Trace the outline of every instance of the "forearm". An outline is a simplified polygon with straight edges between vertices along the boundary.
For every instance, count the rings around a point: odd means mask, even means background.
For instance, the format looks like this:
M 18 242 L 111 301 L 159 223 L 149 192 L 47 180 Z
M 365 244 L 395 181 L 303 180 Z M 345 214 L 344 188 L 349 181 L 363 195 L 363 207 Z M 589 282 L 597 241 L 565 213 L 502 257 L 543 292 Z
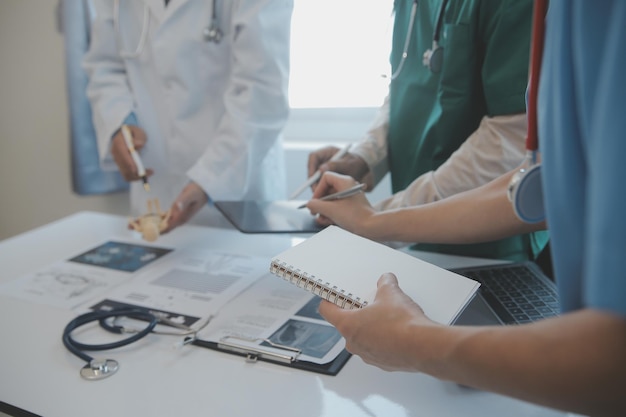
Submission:
M 440 200 L 451 196 L 483 185 L 506 173 L 520 164 L 524 157 L 527 121 L 525 113 L 492 117 L 484 117 L 479 126 L 455 152 L 436 170 L 425 173 L 416 179 L 404 190 L 395 194 L 389 198 L 378 203 L 375 207 L 379 210 L 387 210 L 397 208 L 414 206 Z
M 436 377 L 561 409 L 587 414 L 613 416 L 626 414 L 626 401 L 622 393 L 626 379 L 626 319 L 594 310 L 583 310 L 578 312 L 524 326 L 496 327 L 417 327 L 405 333 L 411 334 L 411 343 L 405 345 L 407 349 L 411 349 L 415 359 L 414 363 L 420 364 L 421 370 Z
M 511 177 L 517 171 L 514 170 L 481 187 L 435 202 L 421 205 L 378 212 L 370 216 L 363 224 L 360 233 L 372 239 L 384 241 L 432 243 L 454 243 L 458 244 L 490 241 L 522 233 L 545 229 L 545 223 L 530 224 L 524 223 L 516 217 L 507 196 L 507 187 Z

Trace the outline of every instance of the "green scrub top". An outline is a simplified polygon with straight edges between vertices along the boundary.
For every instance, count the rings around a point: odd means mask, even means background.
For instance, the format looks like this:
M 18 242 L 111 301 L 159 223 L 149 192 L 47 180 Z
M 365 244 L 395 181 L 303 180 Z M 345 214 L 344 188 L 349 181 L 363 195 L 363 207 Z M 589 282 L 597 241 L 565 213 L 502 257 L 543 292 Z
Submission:
M 449 0 L 444 15 L 438 42 L 443 49 L 443 64 L 440 73 L 434 73 L 422 64 L 423 53 L 432 46 L 434 29 L 442 0 L 420 0 L 418 4 L 413 30 L 403 67 L 393 79 L 390 86 L 390 112 L 388 142 L 388 151 L 393 193 L 404 189 L 421 174 L 438 168 L 479 127 L 482 117 L 524 113 L 529 61 L 533 0 Z M 470 256 L 518 260 L 532 259 L 544 246 L 548 237 L 546 231 L 477 245 L 417 245 L 416 249 Z M 395 19 L 391 59 L 392 73 L 397 70 L 401 62 L 414 0 L 394 0 Z

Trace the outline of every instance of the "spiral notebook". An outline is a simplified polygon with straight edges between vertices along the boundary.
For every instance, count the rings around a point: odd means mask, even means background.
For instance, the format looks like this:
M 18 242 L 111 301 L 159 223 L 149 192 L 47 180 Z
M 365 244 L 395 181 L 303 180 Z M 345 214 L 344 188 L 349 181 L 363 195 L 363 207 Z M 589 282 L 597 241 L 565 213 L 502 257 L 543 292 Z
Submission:
M 451 324 L 474 296 L 480 285 L 478 282 L 424 261 L 398 250 L 351 233 L 336 226 L 330 226 L 308 239 L 276 256 L 271 260 L 270 271 L 274 274 L 341 307 L 350 309 L 361 308 L 372 302 L 376 292 L 378 279 L 384 272 L 392 272 L 397 276 L 400 288 L 419 304 L 430 319 L 443 324 Z

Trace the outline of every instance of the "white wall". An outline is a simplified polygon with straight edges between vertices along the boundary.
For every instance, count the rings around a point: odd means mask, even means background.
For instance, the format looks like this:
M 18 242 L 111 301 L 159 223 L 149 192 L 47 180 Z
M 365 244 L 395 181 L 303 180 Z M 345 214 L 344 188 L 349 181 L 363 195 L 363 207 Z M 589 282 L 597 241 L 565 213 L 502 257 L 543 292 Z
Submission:
M 128 205 L 123 195 L 81 197 L 73 194 L 71 189 L 68 117 L 64 73 L 64 59 L 62 38 L 56 28 L 56 1 L 46 0 L 0 0 L 0 239 L 6 238 L 80 210 L 95 210 L 124 215 L 128 214 Z
M 126 196 L 122 194 L 99 196 L 76 196 L 71 189 L 71 184 L 68 115 L 65 87 L 63 40 L 56 27 L 56 0 L 0 0 L 0 240 L 4 239 L 81 210 L 92 210 L 127 216 L 129 212 Z M 305 179 L 306 171 L 305 161 L 308 151 L 317 145 L 300 145 L 287 147 L 290 154 L 288 190 L 292 190 Z M 340 126 L 340 133 L 328 132 L 327 137 L 337 141 L 357 140 L 369 121 L 365 117 L 363 126 L 355 126 L 356 137 L 344 134 L 345 126 Z M 387 181 L 375 190 L 374 201 L 389 194 L 389 186 Z M 328 123 L 329 130 L 338 124 Z M 285 133 L 298 131 L 290 128 Z M 297 140 L 307 140 L 298 136 Z

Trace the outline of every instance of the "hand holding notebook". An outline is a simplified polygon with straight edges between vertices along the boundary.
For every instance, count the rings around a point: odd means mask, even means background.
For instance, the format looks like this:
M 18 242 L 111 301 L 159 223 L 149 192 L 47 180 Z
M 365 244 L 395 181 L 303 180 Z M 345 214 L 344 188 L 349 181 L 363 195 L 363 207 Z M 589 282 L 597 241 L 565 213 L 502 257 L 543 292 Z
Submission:
M 392 272 L 397 276 L 400 288 L 421 306 L 427 316 L 434 321 L 444 324 L 451 324 L 472 298 L 479 287 L 479 283 L 416 258 L 408 254 L 351 233 L 336 226 L 329 227 L 272 259 L 270 270 L 274 274 L 343 308 L 361 308 L 373 301 L 376 291 L 378 278 L 385 272 Z

